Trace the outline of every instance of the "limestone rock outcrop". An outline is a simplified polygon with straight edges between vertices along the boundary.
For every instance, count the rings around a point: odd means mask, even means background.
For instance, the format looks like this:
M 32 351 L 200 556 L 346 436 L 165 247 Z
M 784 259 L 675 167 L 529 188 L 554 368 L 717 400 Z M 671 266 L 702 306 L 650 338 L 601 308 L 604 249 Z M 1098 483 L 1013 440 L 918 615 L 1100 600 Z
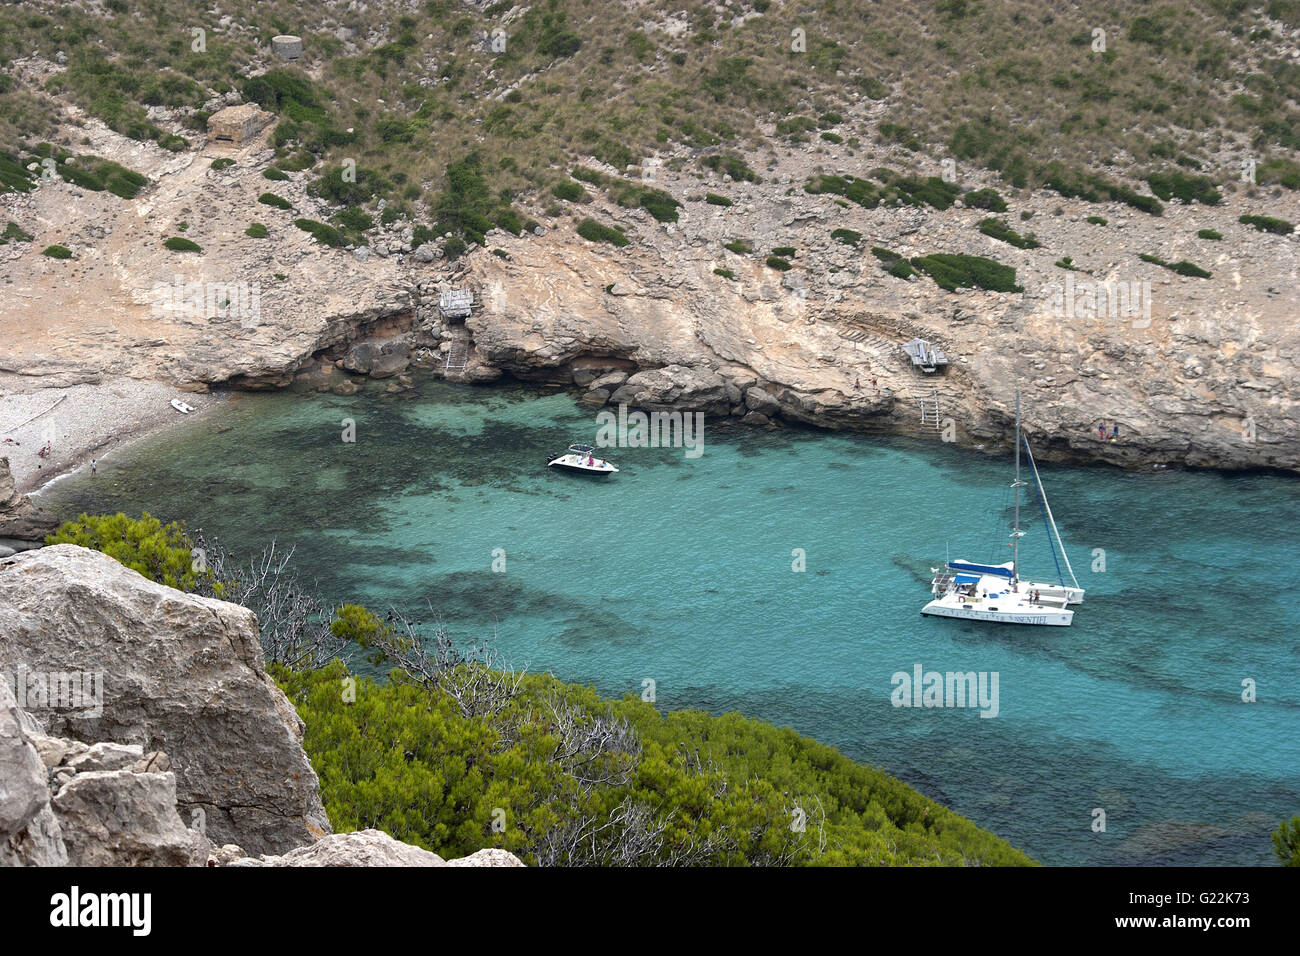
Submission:
M 12 475 L 7 457 L 0 457 L 0 544 L 5 550 L 0 552 L 0 557 L 7 556 L 10 551 L 22 550 L 26 543 L 39 542 L 56 528 L 59 522 L 54 516 L 36 506 L 27 496 L 18 492 Z
M 299 848 L 279 856 L 245 857 L 231 859 L 218 853 L 213 856 L 213 864 L 240 867 L 363 867 L 382 866 L 431 867 L 452 866 L 456 867 L 497 866 L 518 867 L 524 865 L 513 854 L 501 849 L 483 849 L 467 857 L 446 861 L 437 854 L 399 841 L 379 830 L 367 829 L 350 833 L 329 835 L 312 845 Z
M 68 860 L 61 829 L 52 811 L 47 769 L 31 737 L 40 731 L 30 717 L 18 706 L 5 678 L 0 674 L 0 866 L 64 866 Z
M 727 415 L 734 402 L 729 399 L 727 383 L 718 373 L 706 368 L 691 368 L 679 365 L 670 365 L 666 367 L 639 372 L 627 378 L 626 382 L 610 395 L 610 404 L 628 404 L 651 410 L 679 409 L 703 412 L 712 415 Z
M 163 753 L 144 755 L 139 747 L 126 747 L 111 743 L 86 744 L 45 734 L 38 720 L 19 706 L 7 680 L 0 675 L 0 866 L 174 866 L 201 865 L 211 846 L 201 833 L 187 828 L 176 811 L 176 782 Z
M 70 866 L 179 866 L 198 865 L 206 858 L 208 844 L 200 832 L 187 828 L 176 808 L 176 776 L 170 772 L 158 773 L 122 769 L 77 773 L 52 796 L 52 808 L 61 828 Z
M 82 675 L 85 685 L 96 685 L 97 695 L 84 694 L 79 707 L 47 706 L 36 710 L 49 735 L 92 744 L 138 745 L 144 753 L 163 751 L 169 756 L 179 811 L 188 820 L 198 815 L 215 843 L 237 843 L 255 853 L 283 853 L 330 832 L 315 775 L 301 747 L 302 724 L 288 701 L 265 672 L 255 616 L 244 607 L 180 592 L 152 582 L 105 555 L 71 545 L 57 545 L 0 560 L 0 672 L 16 680 L 17 696 L 35 699 L 31 688 L 53 683 L 59 675 Z M 151 806 L 166 798 L 164 781 L 145 781 L 131 791 L 130 801 Z M 90 749 L 74 758 L 104 767 L 122 766 L 122 753 Z M 97 799 L 86 783 L 82 803 Z

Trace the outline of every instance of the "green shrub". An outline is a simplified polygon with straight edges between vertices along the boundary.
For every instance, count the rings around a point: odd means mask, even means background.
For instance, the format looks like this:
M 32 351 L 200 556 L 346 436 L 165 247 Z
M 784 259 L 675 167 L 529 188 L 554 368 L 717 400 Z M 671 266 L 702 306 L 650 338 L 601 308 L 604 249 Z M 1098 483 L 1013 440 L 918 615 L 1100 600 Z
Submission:
M 466 252 L 468 245 L 464 240 L 454 235 L 443 243 L 443 253 L 446 258 L 450 259 L 454 259 L 458 258 Z
M 747 255 L 753 252 L 752 246 L 741 240 L 735 240 L 724 244 L 725 249 L 739 255 Z
M 1080 198 L 1090 202 L 1099 202 L 1108 199 L 1124 203 L 1152 215 L 1162 215 L 1163 207 L 1155 197 L 1142 195 L 1127 187 L 1110 182 L 1103 177 L 1076 168 L 1068 167 L 1058 161 L 1051 161 L 1035 171 L 1045 187 L 1052 189 L 1067 198 Z
M 1039 247 L 1040 243 L 1030 234 L 1022 236 L 1014 230 L 1003 220 L 991 217 L 982 220 L 979 226 L 979 232 L 1022 249 L 1030 249 Z
M 803 134 L 817 129 L 817 123 L 812 118 L 801 116 L 795 116 L 778 121 L 775 128 L 777 135 L 786 137 L 795 142 L 801 142 L 807 139 Z
M 553 186 L 550 192 L 558 198 L 570 202 L 582 202 L 590 200 L 590 196 L 579 183 L 571 181 L 564 181 Z
M 714 268 L 713 273 L 729 280 L 734 280 L 735 276 L 734 272 L 730 270 L 722 268 Z
M 876 185 L 865 179 L 859 179 L 852 176 L 839 176 L 820 174 L 810 179 L 804 186 L 805 191 L 813 195 L 829 193 L 843 196 L 865 208 L 874 209 L 881 203 L 882 192 Z
M 167 239 L 163 243 L 164 247 L 172 251 L 193 252 L 202 252 L 201 247 L 193 241 L 183 237 L 172 237 Z
M 61 245 L 50 245 L 43 250 L 42 254 L 48 257 L 58 259 L 68 259 L 72 258 L 72 251 Z
M 1108 220 L 1102 216 L 1091 215 L 1086 217 L 1085 221 L 1091 224 L 1102 226 L 1106 226 L 1108 224 Z
M 582 38 L 567 26 L 567 14 L 561 11 L 555 11 L 553 4 L 549 12 L 539 13 L 539 8 L 530 9 L 523 21 L 529 33 L 536 38 L 536 50 L 540 55 L 550 58 L 567 58 L 576 53 L 582 46 Z
M 705 196 L 705 202 L 714 205 L 726 207 L 733 205 L 733 201 L 728 198 L 714 193 L 707 193 Z
M 262 194 L 258 198 L 258 202 L 264 204 L 283 210 L 292 210 L 292 204 L 281 197 L 272 193 L 267 192 Z
M 25 162 L 15 155 L 0 151 L 0 192 L 16 191 L 21 192 L 29 192 L 34 186 L 34 174 L 27 170 Z
M 893 276 L 902 279 L 909 279 L 916 274 L 910 263 L 905 259 L 900 259 L 893 262 L 886 267 L 886 271 Z
M 706 157 L 701 161 L 704 166 L 716 172 L 730 176 L 733 181 L 746 181 L 756 183 L 761 182 L 757 174 L 746 164 L 742 158 L 733 154 L 714 154 Z
M 332 220 L 349 231 L 358 234 L 372 228 L 374 224 L 373 217 L 360 207 L 348 207 L 334 214 Z
M 1256 171 L 1257 182 L 1261 185 L 1278 184 L 1292 190 L 1300 190 L 1300 164 L 1290 160 L 1278 158 L 1260 164 Z
M 837 145 L 843 143 L 843 138 L 834 132 L 824 131 L 820 135 L 821 139 Z
M 34 151 L 38 157 L 55 159 L 57 172 L 64 180 L 91 191 L 108 191 L 124 199 L 134 199 L 148 181 L 146 177 L 114 162 L 93 156 L 76 156 L 43 142 Z
M 1202 229 L 1197 232 L 1197 237 L 1204 239 L 1217 241 L 1223 238 L 1222 234 L 1212 229 Z
M 786 259 L 776 256 L 770 256 L 765 261 L 767 266 L 779 271 L 787 271 L 791 269 L 792 265 Z
M 202 573 L 211 579 L 211 573 L 196 570 L 190 542 L 181 524 L 174 522 L 165 525 L 145 511 L 139 519 L 128 518 L 125 514 L 89 516 L 82 512 L 75 520 L 65 522 L 44 540 L 47 545 L 72 544 L 101 552 L 152 581 L 183 591 L 193 591 Z
M 22 242 L 29 242 L 34 238 L 15 222 L 9 220 L 2 234 L 0 232 L 0 245 L 6 244 L 11 241 Z
M 277 181 L 284 181 L 289 179 L 288 175 L 276 167 L 272 166 L 263 171 L 262 176 L 268 180 Z
M 310 152 L 304 149 L 300 149 L 278 159 L 277 165 L 279 169 L 285 172 L 294 172 L 306 170 L 315 165 L 316 159 Z
M 1147 181 L 1153 193 L 1162 200 L 1168 201 L 1172 198 L 1177 198 L 1186 203 L 1198 202 L 1207 205 L 1216 205 L 1221 201 L 1222 197 L 1215 187 L 1213 181 L 1207 177 L 1191 175 L 1177 171 L 1149 174 Z
M 1004 212 L 1007 208 L 1007 204 L 996 190 L 991 188 L 968 191 L 962 198 L 965 206 L 969 208 L 979 208 L 994 212 Z
M 961 254 L 934 254 L 930 256 L 911 258 L 911 265 L 920 272 L 925 273 L 942 288 L 952 292 L 965 287 L 975 287 L 997 292 L 1022 292 L 1024 288 L 1015 284 L 1016 269 L 986 258 Z
M 253 222 L 245 231 L 246 235 L 253 238 L 266 238 L 268 234 L 267 228 L 264 224 Z
M 659 189 L 646 189 L 641 192 L 639 199 L 640 204 L 659 222 L 678 222 L 677 210 L 682 204 L 668 193 Z
M 839 228 L 832 231 L 831 236 L 833 240 L 837 241 L 850 246 L 857 246 L 862 237 L 860 233 L 853 230 L 843 228 Z
M 1185 260 L 1174 263 L 1170 263 L 1156 256 L 1144 253 L 1139 256 L 1142 260 L 1162 267 L 1184 276 L 1203 278 L 1211 278 L 1211 273 Z
M 227 157 L 222 157 L 212 161 L 210 168 L 218 171 L 226 169 L 235 165 L 235 159 Z
M 338 248 L 348 245 L 348 239 L 340 231 L 329 225 L 305 218 L 300 218 L 293 221 L 298 228 L 311 234 L 316 242 L 331 247 Z
M 577 231 L 580 236 L 592 242 L 608 242 L 619 248 L 628 245 L 630 240 L 619 230 L 606 226 L 590 218 L 585 218 L 579 225 Z
M 771 250 L 772 255 L 785 258 L 793 258 L 796 254 L 795 247 L 785 246 L 775 247 Z
M 1294 230 L 1294 225 L 1288 221 L 1277 218 L 1257 215 L 1242 215 L 1238 221 L 1244 224 L 1250 225 L 1261 231 L 1282 235 L 1291 234 Z
M 462 159 L 448 164 L 446 170 L 447 186 L 431 204 L 438 234 L 452 232 L 470 243 L 484 244 L 487 233 L 503 211 L 510 208 L 509 202 L 492 193 L 483 174 L 481 156 L 477 153 L 471 153 Z
M 1284 867 L 1300 867 L 1300 816 L 1294 816 L 1289 822 L 1284 819 L 1271 836 L 1275 854 L 1281 862 Z
M 346 176 L 344 167 L 334 166 L 311 183 L 308 188 L 309 193 L 336 205 L 359 205 L 384 196 L 392 187 L 392 183 L 376 171 L 358 166 Z
M 923 179 L 916 176 L 897 177 L 890 185 L 898 192 L 903 202 L 913 205 L 927 204 L 938 210 L 945 210 L 951 207 L 959 192 L 959 186 L 946 182 L 941 177 L 928 177 Z

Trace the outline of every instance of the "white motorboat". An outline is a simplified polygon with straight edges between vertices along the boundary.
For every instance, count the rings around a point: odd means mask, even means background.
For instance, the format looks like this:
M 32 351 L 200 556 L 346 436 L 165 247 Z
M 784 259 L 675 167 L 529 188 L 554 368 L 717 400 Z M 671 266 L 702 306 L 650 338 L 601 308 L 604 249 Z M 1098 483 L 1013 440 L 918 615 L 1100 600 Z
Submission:
M 188 414 L 194 410 L 194 407 L 178 399 L 173 399 L 170 403 L 171 407 L 182 414 Z
M 547 462 L 548 467 L 554 467 L 565 470 L 594 475 L 607 475 L 616 473 L 620 470 L 607 460 L 595 458 L 595 447 L 587 444 L 571 444 L 567 452 L 551 456 Z
M 1017 392 L 1016 411 L 1016 465 L 1014 482 L 1015 514 L 1011 535 L 1012 561 L 1002 564 L 985 564 L 961 560 L 946 560 L 944 568 L 931 568 L 935 576 L 930 587 L 934 598 L 922 608 L 922 614 L 968 620 L 1031 625 L 1070 626 L 1074 613 L 1068 606 L 1083 603 L 1084 591 L 1075 578 L 1049 506 L 1029 446 L 1020 429 L 1020 398 Z M 1020 528 L 1020 489 L 1028 484 L 1020 478 L 1022 444 L 1031 468 L 1057 570 L 1057 584 L 1020 579 L 1019 546 L 1024 533 Z M 1072 582 L 1067 586 L 1061 567 L 1062 560 Z

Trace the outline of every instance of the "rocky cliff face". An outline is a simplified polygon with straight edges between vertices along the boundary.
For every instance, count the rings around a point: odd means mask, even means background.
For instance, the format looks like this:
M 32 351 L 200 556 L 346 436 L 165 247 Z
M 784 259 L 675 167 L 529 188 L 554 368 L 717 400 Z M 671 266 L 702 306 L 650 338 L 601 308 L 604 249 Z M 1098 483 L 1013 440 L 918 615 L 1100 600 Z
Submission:
M 322 866 L 519 866 L 519 860 L 505 851 L 486 850 L 452 862 L 374 830 L 330 835 L 315 776 L 300 745 L 302 726 L 290 703 L 263 671 L 256 621 L 247 609 L 158 586 L 101 553 L 59 544 L 0 560 L 0 866 L 130 866 L 153 865 Z
M 11 474 L 8 458 L 0 456 L 0 557 L 6 557 L 18 550 L 23 550 L 42 541 L 46 535 L 54 531 L 58 524 L 58 520 L 32 503 L 28 497 L 18 492 Z
M 413 363 L 460 381 L 490 381 L 506 375 L 579 387 L 589 405 L 644 401 L 684 407 L 702 401 L 712 413 L 756 424 L 785 421 L 993 446 L 1008 441 L 1016 388 L 1025 392 L 1025 425 L 1042 457 L 1146 467 L 1152 464 L 1300 469 L 1300 349 L 1297 235 L 1262 234 L 1237 219 L 1253 212 L 1300 220 L 1300 198 L 1288 191 L 1235 190 L 1217 207 L 1170 203 L 1157 218 L 1116 203 L 1089 203 L 1043 190 L 1011 196 L 1005 218 L 1040 244 L 1023 250 L 979 232 L 985 209 L 904 206 L 867 209 L 801 188 L 816 173 L 861 175 L 877 165 L 938 175 L 937 163 L 894 147 L 868 145 L 846 158 L 821 147 L 773 147 L 756 183 L 699 169 L 689 151 L 663 157 L 655 184 L 682 202 L 678 223 L 662 224 L 597 192 L 594 202 L 553 217 L 536 208 L 543 235 L 490 232 L 486 246 L 455 262 L 436 259 L 431 243 L 412 250 L 409 222 L 379 228 L 367 247 L 328 251 L 256 200 L 271 153 L 262 142 L 175 155 L 116 135 L 93 121 L 84 125 L 90 149 L 148 174 L 152 185 L 133 204 L 58 181 L 0 201 L 18 222 L 60 224 L 59 236 L 77 255 L 62 263 L 38 255 L 42 240 L 5 246 L 0 258 L 15 277 L 14 294 L 0 301 L 0 391 L 132 375 L 186 386 L 279 387 L 298 375 L 321 375 L 320 387 L 351 390 L 344 372 L 389 377 Z M 875 245 L 908 257 L 948 252 L 981 255 L 1015 267 L 1023 292 L 944 291 L 928 278 L 895 279 L 869 250 Z M 256 315 L 194 310 L 185 289 L 242 282 L 259 287 Z M 197 204 L 210 212 L 189 232 L 205 252 L 183 258 L 160 247 L 167 228 Z M 941 346 L 953 360 L 945 375 L 914 372 L 900 347 L 915 335 Z M 276 187 L 299 214 L 326 220 L 330 211 L 296 174 Z M 573 226 L 585 214 L 623 228 L 632 242 L 622 249 L 578 238 Z M 478 306 L 468 322 L 443 320 L 436 295 L 454 287 L 474 290 Z M 1147 288 L 1133 317 L 1107 311 L 1109 288 Z M 1210 279 L 1178 275 L 1140 256 L 1192 261 L 1212 273 Z M 765 266 L 765 255 L 781 245 L 796 249 L 784 274 Z M 1006 186 L 977 171 L 964 171 L 962 188 Z M 249 220 L 268 220 L 268 239 L 242 237 Z M 1119 442 L 1097 440 L 1101 422 L 1121 427 Z M 1072 279 L 1079 293 L 1065 310 L 1059 290 Z M 706 190 L 726 194 L 731 207 L 703 202 Z M 741 238 L 755 250 L 740 255 L 723 247 Z M 94 298 L 94 310 L 66 308 L 80 297 Z M 236 160 L 227 170 L 210 169 L 217 155 Z M 627 382 L 593 382 L 616 372 Z
M 46 734 L 40 721 L 18 705 L 6 678 L 0 675 L 0 866 L 199 865 L 207 860 L 210 845 L 200 832 L 186 828 L 177 811 L 176 779 L 163 752 L 145 754 L 140 746 L 84 742 Z
M 385 866 L 420 867 L 520 867 L 524 865 L 512 854 L 500 849 L 484 849 L 464 858 L 445 860 L 437 854 L 398 841 L 382 831 L 367 829 L 347 834 L 332 834 L 309 846 L 301 847 L 280 856 L 243 857 L 224 849 L 213 858 L 217 865 L 237 867 L 330 867 Z
M 264 672 L 257 624 L 252 612 L 238 606 L 183 593 L 151 582 L 102 554 L 70 545 L 59 545 L 19 554 L 0 562 L 0 666 L 22 698 L 41 704 L 54 682 L 74 674 L 81 678 L 81 700 L 36 710 L 49 734 L 89 743 L 107 741 L 169 755 L 179 809 L 186 820 L 195 820 L 217 843 L 236 843 L 258 853 L 279 853 L 307 843 L 329 831 L 315 775 L 300 746 L 302 726 L 289 702 Z

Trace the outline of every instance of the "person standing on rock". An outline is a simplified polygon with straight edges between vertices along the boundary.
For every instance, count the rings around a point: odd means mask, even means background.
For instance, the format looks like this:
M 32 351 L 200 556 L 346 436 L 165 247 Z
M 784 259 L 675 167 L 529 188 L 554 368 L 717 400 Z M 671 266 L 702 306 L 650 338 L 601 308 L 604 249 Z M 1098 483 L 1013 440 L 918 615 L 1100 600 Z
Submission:
M 1118 438 L 1119 433 L 1118 424 L 1114 423 L 1112 427 L 1111 442 L 1115 442 Z

